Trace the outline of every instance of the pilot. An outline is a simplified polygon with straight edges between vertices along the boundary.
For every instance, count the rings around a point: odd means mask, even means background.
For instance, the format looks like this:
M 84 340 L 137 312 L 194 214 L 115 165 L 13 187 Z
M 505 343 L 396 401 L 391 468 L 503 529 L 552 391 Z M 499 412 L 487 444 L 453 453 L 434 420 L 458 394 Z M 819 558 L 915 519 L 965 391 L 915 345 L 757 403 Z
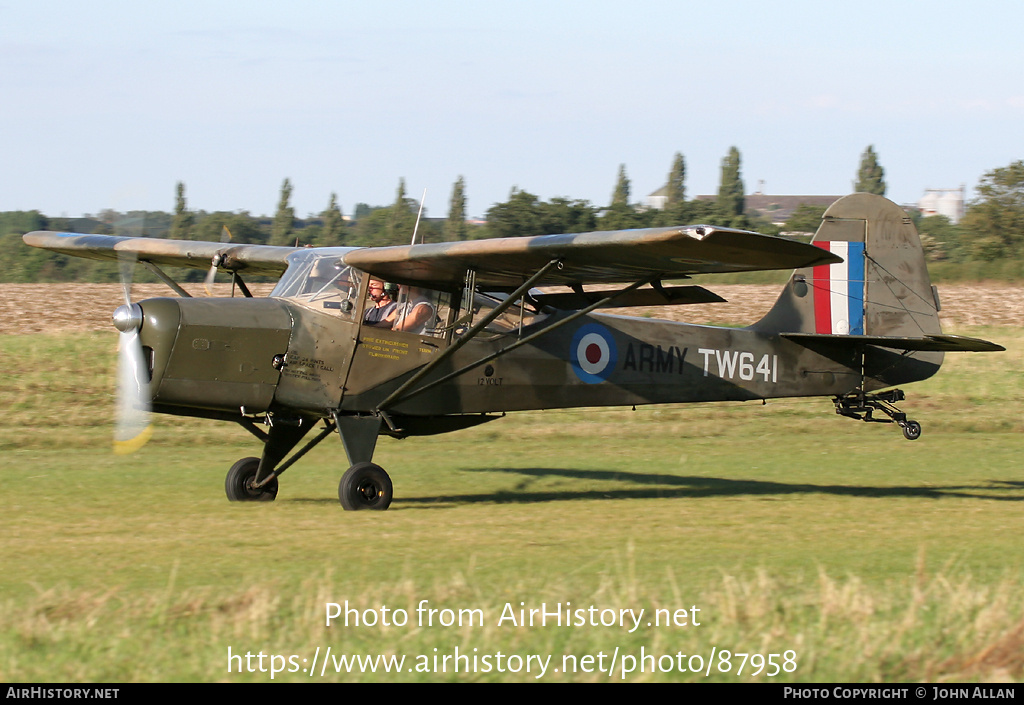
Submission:
M 429 300 L 426 290 L 416 287 L 408 287 L 408 301 L 403 308 L 397 310 L 392 314 L 395 318 L 392 330 L 411 332 L 418 334 L 425 334 L 428 327 L 432 327 L 436 319 L 436 310 L 433 303 Z
M 396 300 L 399 288 L 396 284 L 382 282 L 378 279 L 371 279 L 368 284 L 368 295 L 375 305 L 367 307 L 364 317 L 364 324 L 379 327 L 390 328 L 393 322 L 388 322 L 387 319 L 397 306 Z

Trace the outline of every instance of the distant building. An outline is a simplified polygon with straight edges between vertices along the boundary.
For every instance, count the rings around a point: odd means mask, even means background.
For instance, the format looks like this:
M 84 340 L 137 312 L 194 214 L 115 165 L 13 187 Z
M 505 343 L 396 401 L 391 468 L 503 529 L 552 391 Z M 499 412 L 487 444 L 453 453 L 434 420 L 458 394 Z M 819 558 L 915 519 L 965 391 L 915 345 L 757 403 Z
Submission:
M 800 205 L 808 205 L 825 207 L 829 206 L 841 197 L 837 195 L 794 195 L 790 196 L 776 195 L 768 195 L 759 192 L 745 196 L 745 213 L 750 216 L 762 217 L 777 225 L 783 224 Z M 667 185 L 650 194 L 645 200 L 645 205 L 650 208 L 664 210 L 667 199 Z M 716 201 L 717 195 L 698 195 L 695 200 L 709 201 Z
M 667 184 L 648 195 L 645 200 L 645 206 L 649 209 L 664 210 L 667 204 L 668 198 L 668 186 Z
M 926 189 L 925 194 L 918 202 L 917 206 L 924 217 L 939 215 L 945 216 L 954 224 L 958 223 L 964 216 L 965 208 L 965 186 L 953 189 Z
M 764 218 L 776 225 L 781 225 L 788 220 L 795 210 L 801 205 L 828 207 L 842 196 L 835 195 L 795 195 L 789 196 L 769 195 L 759 192 L 745 196 L 745 213 L 750 216 L 756 216 Z M 958 188 L 944 189 L 926 189 L 925 194 L 917 203 L 916 207 L 924 217 L 939 215 L 946 216 L 954 225 L 963 218 L 965 211 L 965 185 Z M 647 208 L 662 210 L 666 207 L 668 188 L 667 184 L 648 195 L 644 204 Z M 718 197 L 714 195 L 698 195 L 695 200 L 714 201 Z M 914 208 L 908 204 L 905 208 Z
M 785 196 L 757 193 L 745 196 L 745 213 L 749 216 L 758 216 L 768 220 L 776 225 L 781 225 L 789 219 L 799 206 L 806 205 L 822 207 L 826 208 L 842 197 L 835 195 L 801 195 Z

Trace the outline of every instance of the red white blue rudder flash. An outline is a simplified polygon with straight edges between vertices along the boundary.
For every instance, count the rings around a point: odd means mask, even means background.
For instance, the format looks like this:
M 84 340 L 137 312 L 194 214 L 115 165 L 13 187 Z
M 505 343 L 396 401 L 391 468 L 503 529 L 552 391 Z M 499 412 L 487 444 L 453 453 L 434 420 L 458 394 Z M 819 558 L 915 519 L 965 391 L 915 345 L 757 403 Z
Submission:
M 814 312 L 815 332 L 821 334 L 848 335 L 864 335 L 865 263 L 865 246 L 863 242 L 851 241 L 817 241 L 812 244 L 845 258 L 843 262 L 813 267 Z
M 574 336 L 570 348 L 570 358 L 573 370 L 579 379 L 589 384 L 596 384 L 607 380 L 614 369 L 617 361 L 617 346 L 609 330 L 601 325 L 592 323 L 580 327 Z

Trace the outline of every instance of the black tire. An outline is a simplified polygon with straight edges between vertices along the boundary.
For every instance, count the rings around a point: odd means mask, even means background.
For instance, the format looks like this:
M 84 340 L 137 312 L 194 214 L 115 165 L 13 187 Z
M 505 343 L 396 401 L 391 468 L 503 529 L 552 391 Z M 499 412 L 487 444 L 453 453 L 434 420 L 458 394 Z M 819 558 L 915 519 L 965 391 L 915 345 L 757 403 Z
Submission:
M 903 434 L 907 440 L 916 440 L 921 437 L 922 427 L 918 422 L 909 419 L 902 428 Z
M 345 510 L 353 511 L 365 509 L 386 510 L 389 506 L 393 497 L 393 487 L 390 477 L 380 466 L 369 462 L 362 462 L 354 465 L 347 470 L 342 477 L 339 486 L 338 494 L 340 502 Z
M 278 491 L 278 479 L 274 478 L 262 488 L 256 489 L 252 487 L 252 483 L 255 479 L 261 459 L 253 457 L 248 457 L 237 461 L 228 472 L 225 481 L 225 490 L 227 497 L 230 501 L 272 501 L 276 498 Z

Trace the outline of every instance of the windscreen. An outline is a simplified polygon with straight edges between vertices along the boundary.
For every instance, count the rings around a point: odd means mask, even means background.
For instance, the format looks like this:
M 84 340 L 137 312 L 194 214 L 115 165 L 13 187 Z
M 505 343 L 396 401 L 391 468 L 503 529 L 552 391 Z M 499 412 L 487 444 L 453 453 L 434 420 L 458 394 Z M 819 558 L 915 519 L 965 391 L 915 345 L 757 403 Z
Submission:
M 348 317 L 354 316 L 362 273 L 345 265 L 339 255 L 319 252 L 313 249 L 294 253 L 288 257 L 289 267 L 272 292 L 272 297 L 289 299 L 315 309 Z

